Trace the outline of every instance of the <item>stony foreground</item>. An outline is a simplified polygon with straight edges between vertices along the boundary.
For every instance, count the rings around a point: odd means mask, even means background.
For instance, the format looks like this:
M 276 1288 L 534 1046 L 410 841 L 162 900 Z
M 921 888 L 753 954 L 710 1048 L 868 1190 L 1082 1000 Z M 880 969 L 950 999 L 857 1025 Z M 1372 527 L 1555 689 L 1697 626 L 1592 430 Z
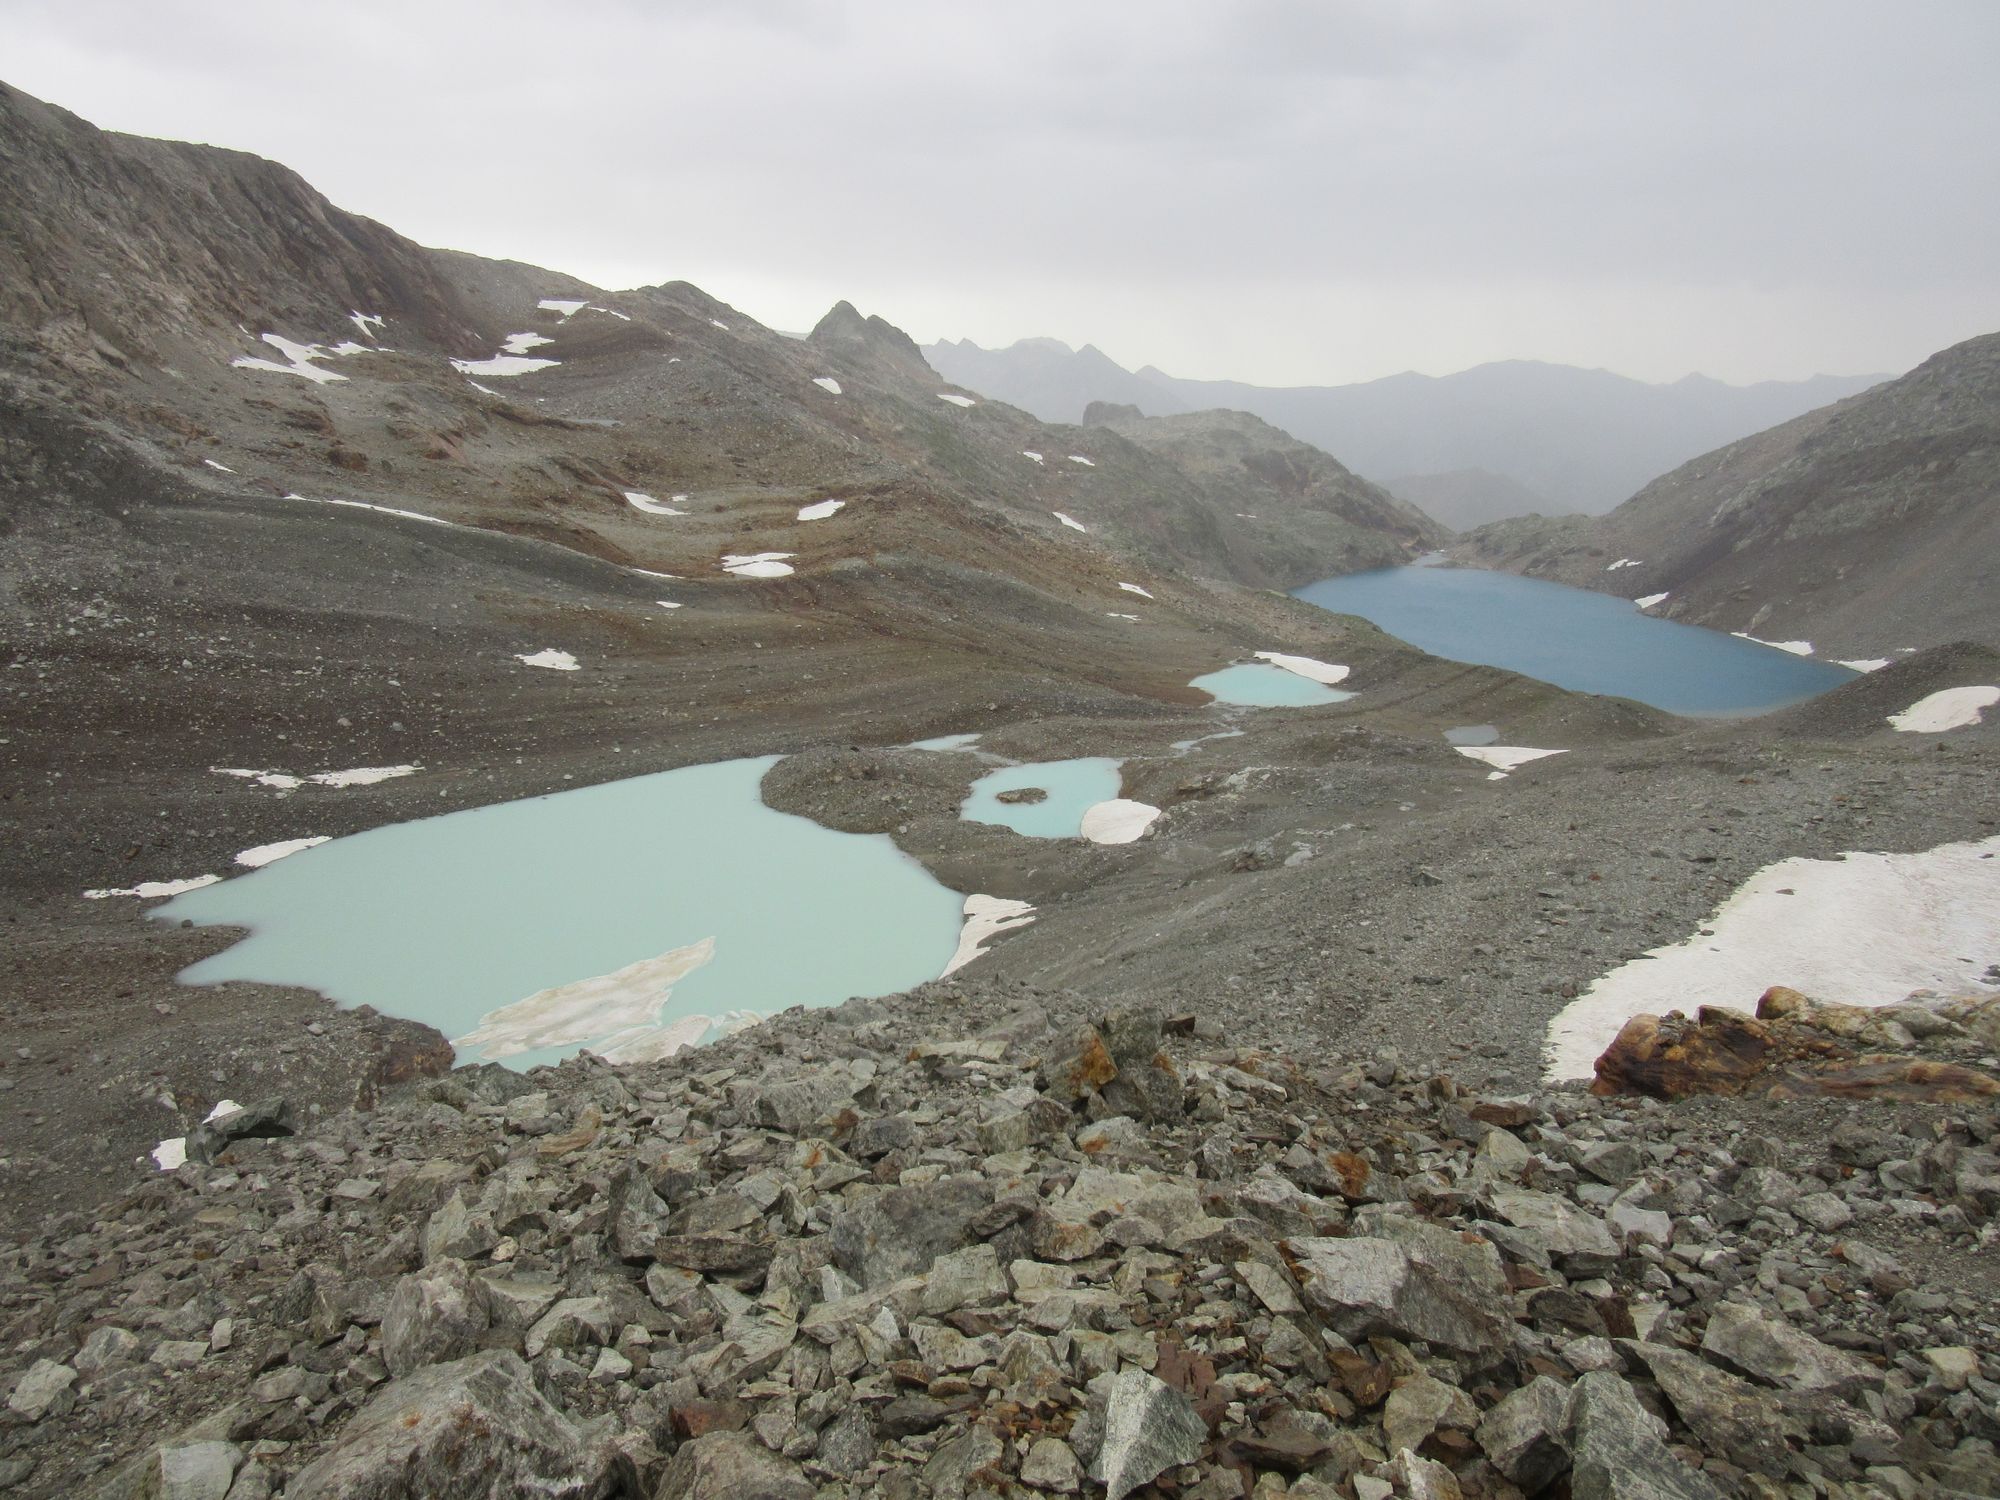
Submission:
M 144 1185 L 95 1226 L 72 1214 L 0 1257 L 0 1486 L 31 1494 L 198 1497 L 768 1497 L 1020 1494 L 1408 1497 L 1891 1497 L 2000 1493 L 2000 1320 L 1990 1295 L 2000 1174 L 1992 1107 L 1825 1102 L 1820 1138 L 1781 1146 L 1739 1101 L 1472 1096 L 1444 1076 L 1406 1077 L 1396 1056 L 1292 1058 L 1233 1049 L 1211 1024 L 1132 1009 L 1091 1017 L 1077 998 L 986 982 L 785 1017 L 668 1063 L 615 1070 L 586 1057 L 530 1076 L 468 1068 L 388 1096 L 377 1109 L 294 1126 L 274 1101 L 191 1137 L 189 1164 Z M 1936 1035 L 1978 1049 L 1948 1022 Z

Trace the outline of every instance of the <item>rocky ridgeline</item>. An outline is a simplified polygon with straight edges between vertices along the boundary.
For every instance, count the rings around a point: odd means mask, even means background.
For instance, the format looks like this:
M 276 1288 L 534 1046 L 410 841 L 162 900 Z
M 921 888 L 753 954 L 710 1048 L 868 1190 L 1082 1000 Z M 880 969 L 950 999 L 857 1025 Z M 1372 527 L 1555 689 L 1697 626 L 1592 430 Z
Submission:
M 616 1069 L 585 1057 L 525 1076 L 486 1066 L 419 1083 L 295 1136 L 275 1104 L 191 1137 L 189 1164 L 146 1183 L 94 1225 L 72 1215 L 0 1257 L 0 1485 L 38 1494 L 175 1497 L 716 1497 L 1063 1495 L 1450 1497 L 1887 1497 L 1995 1494 L 2000 1485 L 1996 1307 L 1964 1268 L 1991 1267 L 2000 1177 L 1992 1110 L 1830 1105 L 1821 1138 L 1780 1142 L 1747 1123 L 1751 1106 L 1558 1093 L 1500 1099 L 1404 1072 L 1396 1056 L 1291 1058 L 1233 1049 L 1211 1024 L 1132 1010 L 1092 1017 L 1079 999 L 982 982 L 786 1017 L 664 1064 Z

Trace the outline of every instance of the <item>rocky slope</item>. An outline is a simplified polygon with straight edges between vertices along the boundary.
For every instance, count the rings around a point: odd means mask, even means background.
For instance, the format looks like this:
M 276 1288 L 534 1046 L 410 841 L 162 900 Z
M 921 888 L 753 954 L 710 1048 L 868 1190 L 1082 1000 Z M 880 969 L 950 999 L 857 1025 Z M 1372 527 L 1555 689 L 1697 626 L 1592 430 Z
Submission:
M 1777 640 L 1810 640 L 1821 655 L 1868 659 L 1960 639 L 2000 644 L 2000 401 L 2000 335 L 1989 335 L 1946 349 L 1898 380 L 1698 458 L 1655 481 L 1602 519 L 1536 517 L 1498 523 L 1463 538 L 1455 550 L 1460 559 L 1636 597 L 1666 594 L 1656 612 L 1685 621 Z
M 96 1223 L 65 1214 L 1 1257 L 0 1483 L 39 1494 L 403 1500 L 526 1494 L 695 1500 L 1061 1494 L 1436 1500 L 1473 1496 L 1624 1500 L 1991 1495 L 2000 1483 L 1992 1262 L 2000 1122 L 1990 1108 L 1891 1107 L 1863 1118 L 1776 1104 L 1730 1116 L 1589 1095 L 1485 1096 L 1381 1054 L 1299 1061 L 1233 1044 L 1215 1022 L 978 982 L 803 1014 L 663 1064 L 613 1070 L 586 1057 L 527 1076 L 469 1068 L 308 1127 L 275 1099 L 195 1133 L 189 1164 L 129 1195 Z M 1931 1047 L 1978 1057 L 2000 1037 L 1991 1003 L 1924 1029 Z
M 1031 339 L 1002 350 L 984 350 L 966 340 L 928 345 L 923 351 L 936 369 L 968 389 L 985 392 L 1051 420 L 1075 421 L 1090 400 L 1135 405 L 1150 416 L 1220 408 L 1250 412 L 1421 504 L 1417 487 L 1465 487 L 1468 471 L 1489 471 L 1503 484 L 1477 486 L 1481 504 L 1505 504 L 1508 494 L 1547 497 L 1521 509 L 1494 511 L 1448 525 L 1468 525 L 1538 509 L 1598 513 L 1609 509 L 1650 479 L 1697 454 L 1869 388 L 1883 376 L 1827 377 L 1735 387 L 1699 375 L 1657 386 L 1610 373 L 1529 361 L 1500 361 L 1439 378 L 1410 373 L 1340 387 L 1267 387 L 1237 381 L 1178 378 L 1151 366 L 1129 373 L 1090 346 L 1074 353 L 1056 340 Z

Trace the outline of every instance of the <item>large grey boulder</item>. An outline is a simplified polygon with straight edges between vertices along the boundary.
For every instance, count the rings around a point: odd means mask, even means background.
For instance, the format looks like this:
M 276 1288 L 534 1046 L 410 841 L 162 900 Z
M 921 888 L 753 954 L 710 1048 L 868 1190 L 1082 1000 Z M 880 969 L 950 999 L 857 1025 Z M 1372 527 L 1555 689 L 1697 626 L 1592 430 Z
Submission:
M 1571 1500 L 1725 1500 L 1714 1483 L 1676 1458 L 1665 1445 L 1666 1426 L 1643 1407 L 1625 1380 L 1607 1371 L 1592 1371 L 1574 1384 L 1569 1413 L 1572 1459 Z
M 77 1370 L 48 1358 L 40 1358 L 20 1377 L 6 1400 L 9 1410 L 30 1423 L 39 1421 L 52 1410 L 60 1414 L 70 1409 L 76 1399 L 71 1389 L 77 1378 Z
M 613 1248 L 620 1259 L 631 1264 L 641 1264 L 653 1260 L 659 1240 L 669 1233 L 670 1210 L 655 1190 L 641 1163 L 635 1160 L 613 1183 L 609 1197 L 609 1226 Z
M 965 1174 L 930 1183 L 889 1189 L 846 1210 L 834 1219 L 829 1235 L 833 1264 L 867 1290 L 927 1270 L 937 1257 L 966 1244 L 972 1219 L 991 1202 L 992 1189 L 983 1177 Z
M 762 1447 L 747 1432 L 719 1431 L 706 1434 L 681 1445 L 667 1465 L 654 1492 L 655 1500 L 812 1500 L 815 1490 L 795 1463 Z
M 1373 1237 L 1286 1239 L 1281 1246 L 1300 1284 L 1305 1302 L 1336 1332 L 1353 1342 L 1380 1335 L 1420 1339 L 1464 1353 L 1488 1354 L 1503 1348 L 1511 1336 L 1511 1325 L 1498 1310 L 1507 1307 L 1505 1283 L 1464 1277 L 1461 1266 L 1437 1257 L 1425 1244 Z
M 1570 1467 L 1570 1456 L 1564 1440 L 1571 1389 L 1545 1374 L 1506 1395 L 1483 1415 L 1474 1436 L 1496 1470 L 1526 1493 L 1536 1493 Z
M 267 1139 L 291 1136 L 296 1132 L 291 1109 L 288 1100 L 275 1099 L 240 1108 L 194 1126 L 185 1137 L 185 1151 L 189 1160 L 210 1164 L 231 1144 L 244 1139 Z
M 1864 1362 L 1746 1304 L 1724 1302 L 1712 1310 L 1701 1344 L 1702 1352 L 1731 1369 L 1771 1385 L 1797 1391 L 1848 1389 L 1881 1382 L 1882 1373 Z
M 161 1445 L 148 1455 L 137 1490 L 138 1500 L 228 1500 L 243 1455 L 236 1445 L 219 1439 Z
M 446 1257 L 418 1272 L 401 1277 L 392 1290 L 381 1326 L 383 1360 L 393 1376 L 406 1375 L 423 1366 L 455 1359 L 475 1351 L 491 1322 L 490 1305 L 484 1284 L 473 1277 L 463 1261 Z
M 1107 1487 L 1107 1500 L 1119 1500 L 1172 1467 L 1193 1462 L 1200 1454 L 1207 1437 L 1207 1427 L 1186 1395 L 1138 1368 L 1128 1367 L 1093 1384 L 1091 1395 L 1093 1408 L 1101 1401 L 1101 1417 L 1094 1429 L 1100 1434 L 1088 1470 L 1089 1476 Z
M 286 1487 L 287 1500 L 488 1500 L 496 1496 L 531 1495 L 540 1500 L 609 1500 L 633 1493 L 629 1462 L 607 1442 L 587 1441 L 577 1427 L 538 1392 L 527 1364 L 513 1351 L 493 1350 L 423 1369 L 388 1384 L 346 1424 L 330 1448 Z
M 1789 1452 L 1785 1439 L 1784 1420 L 1775 1399 L 1751 1384 L 1681 1350 L 1657 1344 L 1639 1343 L 1629 1345 L 1646 1363 L 1683 1423 L 1692 1431 L 1704 1451 L 1718 1455 L 1748 1472 L 1772 1475 L 1785 1473 Z

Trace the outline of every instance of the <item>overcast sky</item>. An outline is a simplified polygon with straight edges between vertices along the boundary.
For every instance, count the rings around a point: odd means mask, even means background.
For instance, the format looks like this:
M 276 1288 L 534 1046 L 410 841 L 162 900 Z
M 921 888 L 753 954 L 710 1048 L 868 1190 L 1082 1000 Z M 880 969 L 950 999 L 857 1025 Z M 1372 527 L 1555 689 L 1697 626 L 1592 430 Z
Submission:
M 0 76 L 109 128 L 239 147 L 289 163 L 334 200 L 422 241 L 554 266 L 612 288 L 686 278 L 776 328 L 806 329 L 840 297 L 928 339 L 967 336 L 990 346 L 1037 334 L 1096 344 L 1123 364 L 1275 384 L 1338 382 L 1515 357 L 1606 367 L 1655 381 L 1697 370 L 1735 381 L 1905 369 L 1939 347 L 2000 327 L 2000 5 L 1996 0 L 1263 0 L 942 4 L 935 0 L 568 0 L 0 0 Z

